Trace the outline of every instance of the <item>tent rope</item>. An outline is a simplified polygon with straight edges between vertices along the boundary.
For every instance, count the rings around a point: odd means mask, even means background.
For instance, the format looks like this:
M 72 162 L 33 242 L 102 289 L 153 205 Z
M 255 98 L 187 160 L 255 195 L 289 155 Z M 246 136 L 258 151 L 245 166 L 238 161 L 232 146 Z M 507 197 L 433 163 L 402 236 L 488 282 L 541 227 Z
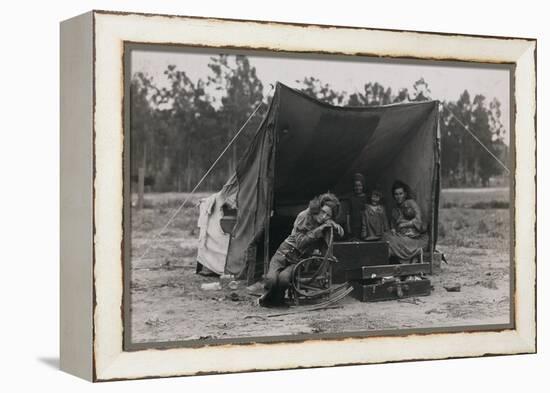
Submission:
M 454 119 L 473 137 L 491 156 L 505 169 L 508 174 L 510 174 L 510 170 L 509 169 L 494 153 L 490 151 L 476 135 L 457 117 L 447 106 L 442 104 L 443 108 L 447 110 Z
M 153 242 L 157 240 L 164 232 L 187 203 L 216 165 L 223 156 L 245 128 L 246 126 L 262 105 L 263 103 L 261 100 L 254 110 L 231 140 L 217 158 L 207 171 L 199 181 L 194 187 L 187 197 L 180 205 L 157 234 L 149 240 L 148 240 L 146 249 L 143 253 L 138 259 L 138 261 L 143 260 L 150 250 Z

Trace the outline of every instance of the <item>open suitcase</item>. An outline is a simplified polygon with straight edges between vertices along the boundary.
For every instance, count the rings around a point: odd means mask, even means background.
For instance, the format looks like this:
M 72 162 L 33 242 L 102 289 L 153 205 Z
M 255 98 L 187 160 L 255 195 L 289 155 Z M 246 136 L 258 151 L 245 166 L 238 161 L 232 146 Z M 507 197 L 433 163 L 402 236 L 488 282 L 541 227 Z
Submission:
M 431 263 L 424 260 L 423 255 L 418 258 L 418 263 L 402 264 L 389 264 L 389 250 L 387 242 L 381 241 L 372 242 L 339 242 L 334 244 L 333 253 L 338 260 L 333 269 L 333 281 L 338 282 L 349 281 L 354 287 L 352 294 L 355 298 L 363 302 L 369 302 L 385 300 L 392 300 L 409 297 L 426 296 L 431 293 L 431 281 L 424 275 L 432 273 Z

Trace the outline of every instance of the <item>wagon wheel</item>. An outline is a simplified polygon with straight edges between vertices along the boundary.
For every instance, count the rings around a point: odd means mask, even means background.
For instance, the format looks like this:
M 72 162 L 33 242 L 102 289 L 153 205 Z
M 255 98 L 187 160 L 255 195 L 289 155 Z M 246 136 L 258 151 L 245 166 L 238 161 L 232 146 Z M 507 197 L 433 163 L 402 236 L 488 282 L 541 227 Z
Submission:
M 329 237 L 327 253 L 323 257 L 317 256 L 310 257 L 303 260 L 294 265 L 291 276 L 291 285 L 296 294 L 310 299 L 332 294 L 332 290 L 331 286 L 332 282 L 330 264 L 337 260 L 332 256 L 333 232 L 332 227 L 329 233 Z
M 295 301 L 297 306 L 300 296 L 306 300 L 316 300 L 323 297 L 329 298 L 327 300 L 318 304 L 325 305 L 331 304 L 341 299 L 351 292 L 353 288 L 347 282 L 336 285 L 332 285 L 332 277 L 331 264 L 337 261 L 332 252 L 333 240 L 334 236 L 332 228 L 330 228 L 327 253 L 323 256 L 315 256 L 307 258 L 299 262 L 294 265 L 291 273 L 290 282 L 292 293 L 296 296 Z
M 329 264 L 334 260 L 321 257 L 311 257 L 298 262 L 293 269 L 291 279 L 291 283 L 294 290 L 297 294 L 309 298 L 316 298 L 331 293 L 331 279 L 330 277 Z

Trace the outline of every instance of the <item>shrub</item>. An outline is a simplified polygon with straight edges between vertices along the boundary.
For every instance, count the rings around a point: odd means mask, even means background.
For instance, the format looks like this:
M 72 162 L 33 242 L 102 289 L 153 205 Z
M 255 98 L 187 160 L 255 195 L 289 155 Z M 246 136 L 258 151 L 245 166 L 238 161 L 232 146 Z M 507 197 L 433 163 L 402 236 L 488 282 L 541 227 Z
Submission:
M 462 219 L 455 219 L 452 224 L 452 228 L 455 230 L 459 230 L 463 228 L 464 224 Z
M 443 223 L 439 222 L 438 225 L 438 237 L 440 238 L 444 238 L 446 236 L 446 232 L 445 225 Z
M 509 202 L 505 201 L 491 200 L 492 201 L 487 201 L 477 202 L 471 205 L 472 210 L 473 209 L 508 209 L 509 207 Z
M 478 222 L 478 226 L 477 231 L 479 234 L 486 234 L 489 230 L 488 226 L 487 225 L 483 219 L 482 219 Z

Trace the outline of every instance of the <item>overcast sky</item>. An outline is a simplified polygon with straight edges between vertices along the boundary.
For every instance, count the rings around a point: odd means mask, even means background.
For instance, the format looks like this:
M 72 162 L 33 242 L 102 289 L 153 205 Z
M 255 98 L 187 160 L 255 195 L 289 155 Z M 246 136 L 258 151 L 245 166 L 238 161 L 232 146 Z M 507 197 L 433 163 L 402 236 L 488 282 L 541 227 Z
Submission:
M 377 82 L 386 87 L 390 87 L 395 94 L 400 88 L 408 88 L 411 92 L 414 82 L 423 77 L 429 85 L 433 99 L 456 101 L 464 90 L 468 90 L 472 98 L 477 94 L 483 94 L 489 101 L 496 97 L 502 104 L 502 121 L 508 136 L 510 111 L 510 71 L 499 66 L 483 67 L 468 66 L 464 63 L 445 63 L 441 65 L 417 61 L 400 62 L 360 57 L 346 58 L 322 57 L 318 56 L 307 58 L 303 55 L 282 56 L 248 54 L 251 65 L 255 67 L 259 78 L 263 82 L 265 94 L 269 89 L 269 85 L 279 81 L 291 87 L 297 87 L 296 81 L 311 76 L 331 85 L 334 90 L 345 91 L 349 94 L 356 92 L 363 92 L 363 85 L 369 82 Z M 196 81 L 200 78 L 205 80 L 210 71 L 207 65 L 213 53 L 192 52 L 186 49 L 161 51 L 132 50 L 131 73 L 142 72 L 151 75 L 159 86 L 165 86 L 167 81 L 163 73 L 167 66 L 172 64 L 186 73 L 191 80 Z

